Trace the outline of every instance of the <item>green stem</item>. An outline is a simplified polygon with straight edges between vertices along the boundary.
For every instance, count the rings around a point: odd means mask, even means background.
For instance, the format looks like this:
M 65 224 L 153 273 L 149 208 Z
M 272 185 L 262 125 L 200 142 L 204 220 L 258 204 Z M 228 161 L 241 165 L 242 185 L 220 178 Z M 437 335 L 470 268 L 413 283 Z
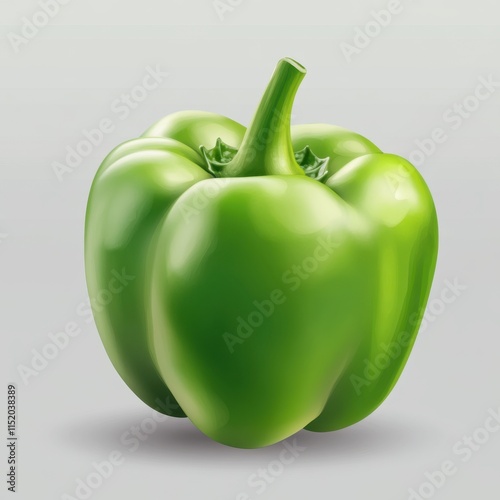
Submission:
M 292 146 L 290 126 L 291 114 L 294 99 L 299 86 L 306 73 L 305 68 L 290 58 L 280 60 L 264 94 L 253 120 L 248 128 L 238 152 L 234 158 L 226 165 L 222 174 L 225 177 L 240 177 L 270 175 L 305 175 L 304 172 L 296 162 Z

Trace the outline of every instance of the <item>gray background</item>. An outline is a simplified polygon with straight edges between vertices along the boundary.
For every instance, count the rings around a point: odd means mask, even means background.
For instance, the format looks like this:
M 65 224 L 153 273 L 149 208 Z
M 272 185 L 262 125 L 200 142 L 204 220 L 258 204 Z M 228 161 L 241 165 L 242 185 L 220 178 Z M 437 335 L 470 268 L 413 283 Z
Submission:
M 74 493 L 77 478 L 85 478 L 92 470 L 92 462 L 105 460 L 114 449 L 126 458 L 90 498 L 236 499 L 241 491 L 251 498 L 405 499 L 426 480 L 424 473 L 436 470 L 446 459 L 456 462 L 459 471 L 431 496 L 440 499 L 499 498 L 500 433 L 493 434 L 466 464 L 453 451 L 454 444 L 483 425 L 489 410 L 500 406 L 498 349 L 500 164 L 498 151 L 500 128 L 500 88 L 454 131 L 443 119 L 443 112 L 473 93 L 479 77 L 500 79 L 500 7 L 497 0 L 402 1 L 403 11 L 349 63 L 339 47 L 342 42 L 352 43 L 355 28 L 371 20 L 370 11 L 386 8 L 388 1 L 346 0 L 273 1 L 244 0 L 220 20 L 211 0 L 181 1 L 72 0 L 16 54 L 6 36 L 20 30 L 22 19 L 40 10 L 36 1 L 2 1 L 1 36 L 0 290 L 3 386 L 12 381 L 19 387 L 19 499 L 51 499 Z M 295 101 L 294 122 L 332 122 L 365 134 L 384 150 L 406 156 L 416 148 L 414 140 L 427 138 L 436 126 L 445 129 L 448 137 L 419 168 L 433 192 L 439 215 L 441 236 L 438 266 L 432 293 L 436 312 L 420 334 L 411 358 L 394 392 L 373 415 L 352 428 L 328 434 L 298 433 L 296 442 L 307 448 L 260 494 L 247 483 L 250 476 L 279 458 L 282 444 L 259 450 L 235 450 L 206 439 L 185 420 L 167 419 L 133 453 L 120 443 L 120 435 L 151 416 L 151 411 L 128 390 L 109 363 L 95 328 L 77 309 L 87 298 L 83 265 L 83 224 L 87 193 L 97 167 L 110 148 L 138 134 L 162 116 L 181 109 L 202 109 L 219 112 L 247 124 L 276 61 L 286 55 L 296 58 L 310 70 Z M 64 162 L 67 146 L 75 146 L 82 138 L 82 130 L 94 128 L 104 116 L 112 119 L 116 129 L 71 173 L 59 182 L 52 169 L 53 162 Z M 49 341 L 48 334 L 62 330 L 68 322 L 76 322 L 82 331 L 39 375 L 23 383 L 17 370 Z M 159 65 L 170 74 L 123 121 L 111 110 L 112 102 L 142 79 L 147 65 Z M 456 280 L 466 287 L 451 305 L 439 302 L 446 280 Z M 5 430 L 5 414 L 2 410 L 1 425 Z

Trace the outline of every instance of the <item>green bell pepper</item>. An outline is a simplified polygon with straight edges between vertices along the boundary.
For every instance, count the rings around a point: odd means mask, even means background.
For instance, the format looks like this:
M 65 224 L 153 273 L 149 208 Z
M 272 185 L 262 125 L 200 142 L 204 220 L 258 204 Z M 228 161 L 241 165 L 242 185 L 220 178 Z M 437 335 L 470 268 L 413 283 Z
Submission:
M 108 355 L 123 380 L 146 404 L 170 416 L 187 416 L 204 433 L 219 442 L 236 447 L 251 448 L 270 445 L 304 428 L 314 431 L 331 431 L 354 424 L 374 411 L 388 395 L 401 374 L 415 340 L 433 278 L 438 246 L 437 218 L 431 194 L 417 170 L 403 158 L 383 152 L 372 143 L 356 133 L 330 125 L 290 125 L 292 103 L 306 70 L 297 62 L 284 58 L 278 65 L 248 130 L 227 117 L 199 111 L 177 112 L 157 122 L 139 138 L 125 143 L 111 152 L 100 167 L 92 185 L 86 217 L 85 246 L 86 272 L 90 296 L 103 298 L 94 308 L 96 323 Z M 113 272 L 129 275 L 129 282 L 115 293 L 106 293 Z

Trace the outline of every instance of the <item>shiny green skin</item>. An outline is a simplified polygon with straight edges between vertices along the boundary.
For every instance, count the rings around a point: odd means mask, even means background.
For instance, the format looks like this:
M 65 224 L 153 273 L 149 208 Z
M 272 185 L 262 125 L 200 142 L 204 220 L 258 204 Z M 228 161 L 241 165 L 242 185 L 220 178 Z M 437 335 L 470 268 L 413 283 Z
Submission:
M 244 129 L 232 120 L 210 113 L 186 113 L 171 116 L 173 127 L 181 130 L 186 119 L 190 123 L 187 145 L 176 138 L 183 139 L 182 132 L 171 131 L 170 138 L 143 137 L 124 143 L 111 152 L 99 168 L 92 185 L 87 208 L 85 232 L 85 255 L 87 283 L 90 297 L 95 300 L 102 290 L 108 290 L 113 271 L 121 272 L 123 268 L 127 274 L 136 277 L 108 303 L 93 307 L 94 318 L 105 348 L 114 366 L 122 378 L 140 399 L 156 410 L 172 416 L 183 417 L 184 413 L 159 375 L 149 348 L 148 331 L 148 306 L 145 299 L 150 286 L 146 279 L 150 267 L 155 231 L 169 209 L 179 196 L 197 182 L 212 177 L 202 167 L 202 156 L 188 145 L 190 140 L 202 139 L 210 144 L 216 140 L 219 132 L 223 131 L 229 140 L 237 140 Z
M 292 127 L 291 134 L 294 152 L 309 145 L 318 157 L 330 157 L 328 172 L 320 182 L 300 174 L 215 178 L 208 172 L 198 147 L 213 148 L 218 138 L 239 148 L 246 128 L 220 115 L 192 111 L 172 114 L 151 127 L 141 138 L 121 145 L 106 158 L 93 183 L 87 211 L 85 245 L 87 280 L 91 297 L 107 287 L 111 271 L 124 269 L 137 277 L 103 309 L 94 312 L 98 329 L 108 354 L 121 377 L 142 400 L 159 411 L 175 416 L 187 415 L 198 428 L 213 439 L 230 446 L 253 448 L 272 444 L 300 430 L 329 431 L 346 427 L 366 417 L 382 403 L 397 381 L 413 345 L 432 282 L 437 253 L 437 218 L 431 195 L 419 172 L 403 158 L 383 153 L 359 134 L 329 125 L 304 125 Z M 238 335 L 239 318 L 246 320 L 277 293 L 281 298 L 271 313 L 243 335 Z M 397 352 L 379 373 L 367 380 L 364 370 L 386 352 L 389 345 Z M 173 402 L 167 408 L 157 400 Z M 297 279 L 296 265 L 303 273 Z

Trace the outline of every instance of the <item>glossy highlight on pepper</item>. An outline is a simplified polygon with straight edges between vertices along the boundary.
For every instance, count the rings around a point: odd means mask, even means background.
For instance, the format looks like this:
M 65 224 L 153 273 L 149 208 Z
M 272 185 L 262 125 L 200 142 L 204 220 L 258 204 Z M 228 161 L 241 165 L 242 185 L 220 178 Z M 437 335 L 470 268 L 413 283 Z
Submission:
M 248 129 L 223 115 L 189 110 L 169 115 L 148 129 L 141 137 L 120 145 L 107 156 L 96 174 L 89 197 L 85 231 L 85 266 L 90 297 L 105 289 L 113 272 L 135 277 L 104 305 L 93 309 L 97 327 L 108 355 L 123 380 L 141 400 L 161 413 L 177 417 L 187 416 L 199 429 L 214 440 L 234 447 L 253 448 L 273 444 L 304 428 L 318 432 L 338 430 L 362 420 L 380 405 L 395 385 L 412 350 L 432 283 L 438 248 L 437 217 L 432 197 L 420 173 L 404 158 L 383 152 L 369 140 L 354 132 L 329 124 L 290 125 L 293 101 L 306 72 L 298 62 L 285 57 L 278 64 Z

